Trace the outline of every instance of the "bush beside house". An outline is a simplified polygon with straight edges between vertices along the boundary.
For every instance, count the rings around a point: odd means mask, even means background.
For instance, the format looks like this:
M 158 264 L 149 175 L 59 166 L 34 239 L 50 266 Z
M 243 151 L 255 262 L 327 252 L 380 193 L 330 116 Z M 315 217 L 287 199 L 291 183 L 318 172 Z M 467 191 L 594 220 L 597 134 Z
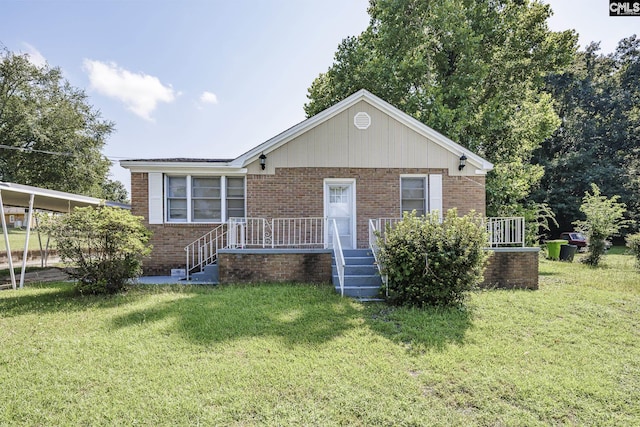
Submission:
M 474 212 L 459 218 L 456 209 L 450 209 L 440 223 L 437 211 L 424 217 L 418 217 L 414 212 L 405 214 L 404 218 L 395 226 L 387 230 L 384 238 L 379 238 L 380 254 L 380 261 L 383 266 L 383 273 L 388 276 L 389 286 L 389 302 L 396 305 L 425 306 L 448 306 L 462 303 L 466 292 L 483 280 L 483 271 L 488 255 L 483 249 L 487 241 L 487 236 L 482 223 L 482 217 Z
M 69 214 L 46 218 L 41 226 L 56 242 L 62 260 L 72 264 L 74 268 L 70 275 L 77 280 L 76 289 L 82 293 L 98 294 L 103 293 L 116 293 L 125 289 L 128 281 L 141 275 L 143 258 L 150 254 L 151 248 L 149 244 L 150 233 L 142 224 L 142 217 L 134 216 L 128 211 L 123 209 L 104 207 L 99 208 L 88 207 L 84 208 L 76 208 Z

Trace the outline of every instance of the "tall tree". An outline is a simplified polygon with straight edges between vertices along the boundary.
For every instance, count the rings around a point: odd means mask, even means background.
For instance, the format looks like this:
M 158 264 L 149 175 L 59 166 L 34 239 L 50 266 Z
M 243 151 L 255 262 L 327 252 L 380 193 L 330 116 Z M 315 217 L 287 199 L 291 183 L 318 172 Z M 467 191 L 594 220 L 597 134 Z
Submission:
M 82 90 L 72 87 L 63 77 L 60 69 L 46 65 L 41 67 L 32 64 L 26 55 L 17 55 L 4 48 L 0 54 L 0 180 L 106 198 L 116 197 L 118 201 L 123 201 L 122 183 L 108 179 L 110 162 L 101 152 L 107 138 L 114 129 L 113 123 L 103 120 L 100 113 L 88 104 L 87 96 Z
M 563 69 L 569 63 L 575 51 L 576 37 L 574 31 L 552 32 L 548 29 L 547 20 L 551 13 L 549 6 L 538 1 L 520 0 L 477 1 L 473 0 L 371 0 L 369 10 L 371 21 L 369 27 L 357 37 L 348 37 L 338 46 L 333 65 L 313 82 L 308 91 L 309 102 L 305 106 L 306 115 L 312 116 L 361 88 L 371 91 L 412 116 L 493 162 L 496 166 L 487 179 L 488 214 L 511 214 L 522 209 L 522 203 L 543 174 L 541 166 L 530 164 L 532 152 L 559 124 L 550 96 L 542 92 L 545 76 Z
M 640 40 L 634 36 L 621 40 L 615 52 L 607 55 L 599 54 L 599 44 L 592 43 L 583 52 L 579 52 L 570 68 L 562 74 L 548 78 L 548 89 L 554 98 L 563 124 L 535 153 L 534 160 L 545 168 L 545 174 L 539 190 L 534 193 L 535 200 L 549 204 L 556 213 L 560 229 L 571 229 L 572 222 L 585 218 L 580 210 L 581 199 L 594 182 L 606 196 L 620 195 L 620 200 L 627 205 L 629 216 L 636 219 L 640 218 Z

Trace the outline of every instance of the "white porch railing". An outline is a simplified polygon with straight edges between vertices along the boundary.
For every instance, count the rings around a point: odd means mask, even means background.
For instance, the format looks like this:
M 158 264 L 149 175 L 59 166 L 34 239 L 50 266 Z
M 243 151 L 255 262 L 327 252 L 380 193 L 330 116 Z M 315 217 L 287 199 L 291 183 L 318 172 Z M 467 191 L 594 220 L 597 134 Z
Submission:
M 321 248 L 325 247 L 325 226 L 326 218 L 322 217 L 310 217 L 308 218 L 274 218 L 271 223 L 272 237 L 272 247 L 305 248 Z
M 524 217 L 489 217 L 484 219 L 484 223 L 489 234 L 489 247 L 512 246 L 525 246 L 525 224 Z
M 270 222 L 263 218 L 230 218 L 227 224 L 223 224 L 186 246 L 185 250 L 187 254 L 186 272 L 188 280 L 190 273 L 197 270 L 201 271 L 205 266 L 214 262 L 217 258 L 218 249 L 230 248 L 325 248 L 325 225 L 326 219 L 322 217 L 311 217 L 309 218 L 274 218 Z
M 217 257 L 218 250 L 225 248 L 325 248 L 327 244 L 325 230 L 331 233 L 332 240 L 337 243 L 332 246 L 335 252 L 338 247 L 340 257 L 344 258 L 339 239 L 333 235 L 338 233 L 335 221 L 320 217 L 308 218 L 275 218 L 270 222 L 263 218 L 231 218 L 227 224 L 223 224 L 186 246 L 187 260 L 187 279 L 192 271 L 203 269 L 205 265 L 213 263 Z M 489 236 L 488 247 L 510 246 L 524 246 L 524 217 L 506 217 L 504 218 L 486 218 L 484 222 Z M 378 264 L 378 253 L 376 231 L 384 237 L 386 229 L 394 226 L 401 218 L 380 218 L 369 220 L 369 245 Z
M 524 217 L 486 217 L 483 222 L 489 237 L 487 244 L 489 247 L 512 246 L 525 246 L 525 226 Z M 379 218 L 370 220 L 370 228 L 379 231 L 383 238 L 388 227 L 393 228 L 402 218 Z M 372 237 L 370 231 L 370 247 Z
M 267 220 L 263 218 L 230 218 L 228 227 L 229 231 L 228 248 L 261 248 L 272 247 L 271 230 L 271 226 Z
M 344 294 L 344 280 L 345 260 L 344 255 L 341 244 L 337 224 L 335 219 L 331 219 L 328 226 L 332 236 L 331 240 L 331 244 L 333 251 L 335 259 L 338 276 L 341 295 L 343 298 Z
M 204 266 L 213 263 L 216 259 L 218 250 L 227 246 L 227 224 L 222 224 L 207 233 L 185 247 L 186 255 L 186 279 L 189 280 L 189 274 L 197 269 L 202 270 Z

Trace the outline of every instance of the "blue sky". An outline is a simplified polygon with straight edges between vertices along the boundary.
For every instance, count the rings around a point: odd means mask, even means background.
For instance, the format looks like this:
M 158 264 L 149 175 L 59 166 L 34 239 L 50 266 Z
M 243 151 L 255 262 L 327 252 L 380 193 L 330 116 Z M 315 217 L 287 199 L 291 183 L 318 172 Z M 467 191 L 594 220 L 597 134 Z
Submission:
M 104 118 L 115 122 L 116 130 L 108 141 L 103 153 L 116 162 L 112 170 L 113 177 L 129 186 L 128 172 L 117 165 L 118 158 L 190 157 L 233 158 L 304 119 L 303 107 L 310 82 L 331 65 L 337 46 L 344 37 L 360 34 L 368 25 L 367 0 L 68 0 L 0 0 L 0 42 L 11 51 L 30 54 L 33 62 L 45 61 L 61 68 L 72 85 L 86 90 L 92 105 L 101 111 Z M 607 0 L 550 0 L 555 15 L 550 21 L 551 29 L 558 30 L 573 28 L 579 32 L 581 47 L 591 41 L 601 41 L 602 52 L 612 52 L 620 39 L 639 32 L 640 17 L 609 17 Z

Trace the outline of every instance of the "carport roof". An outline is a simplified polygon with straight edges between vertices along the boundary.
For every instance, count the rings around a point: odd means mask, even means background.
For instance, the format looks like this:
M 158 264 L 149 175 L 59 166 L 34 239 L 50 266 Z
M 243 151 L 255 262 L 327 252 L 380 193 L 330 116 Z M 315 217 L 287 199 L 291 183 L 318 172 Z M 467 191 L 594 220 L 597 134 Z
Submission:
M 129 205 L 111 202 L 92 197 L 42 188 L 13 183 L 4 182 L 0 182 L 0 190 L 4 206 L 29 207 L 30 196 L 34 194 L 34 203 L 33 207 L 36 209 L 58 212 L 69 212 L 75 207 L 98 206 L 102 205 L 129 208 Z

